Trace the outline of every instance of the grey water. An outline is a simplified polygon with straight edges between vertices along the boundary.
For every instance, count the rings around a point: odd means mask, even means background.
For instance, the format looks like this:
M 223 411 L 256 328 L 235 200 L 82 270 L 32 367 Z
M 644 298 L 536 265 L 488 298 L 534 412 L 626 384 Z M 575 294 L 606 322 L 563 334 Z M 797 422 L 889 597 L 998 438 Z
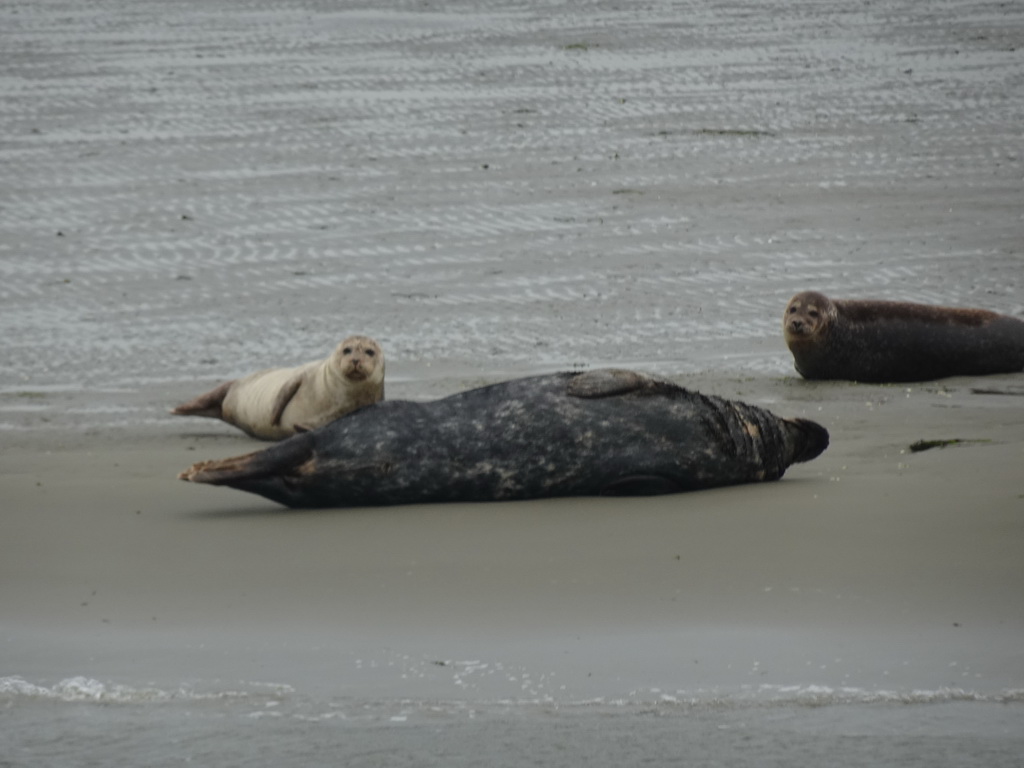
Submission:
M 206 765 L 229 766 L 456 766 L 591 765 L 600 767 L 636 764 L 703 766 L 1020 766 L 1024 756 L 1024 693 L 986 697 L 953 691 L 921 692 L 911 695 L 813 689 L 584 702 L 337 699 L 319 702 L 281 686 L 204 692 L 130 689 L 78 678 L 47 689 L 14 679 L 0 680 L 0 765 L 54 767 L 111 765 L 156 766 Z

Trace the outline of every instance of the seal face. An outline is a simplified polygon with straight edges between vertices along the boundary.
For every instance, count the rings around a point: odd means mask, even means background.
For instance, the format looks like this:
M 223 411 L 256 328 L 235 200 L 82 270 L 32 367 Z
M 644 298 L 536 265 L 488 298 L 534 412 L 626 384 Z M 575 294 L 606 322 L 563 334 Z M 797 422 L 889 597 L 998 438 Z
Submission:
M 788 304 L 783 317 L 784 338 L 793 356 L 796 370 L 806 379 L 840 379 L 874 383 L 923 381 L 959 375 L 981 375 L 1024 371 L 1024 321 L 982 309 L 957 308 L 893 301 L 831 299 L 820 292 L 807 291 L 796 294 Z
M 201 416 L 220 419 L 259 439 L 278 440 L 292 436 L 297 432 L 316 428 L 352 411 L 383 399 L 385 362 L 381 348 L 372 338 L 355 334 L 343 340 L 327 358 L 291 368 L 271 368 L 228 382 L 172 410 L 171 414 Z
M 642 495 L 684 491 L 780 478 L 791 463 L 812 460 L 828 446 L 828 433 L 821 425 L 802 419 L 785 420 L 755 406 L 690 392 L 670 382 L 627 370 L 597 370 L 523 378 L 475 389 L 430 402 L 389 401 L 376 404 L 264 450 L 238 457 L 197 463 L 178 476 L 187 481 L 227 486 L 259 494 L 290 507 L 343 507 L 438 502 L 504 500 L 597 494 Z

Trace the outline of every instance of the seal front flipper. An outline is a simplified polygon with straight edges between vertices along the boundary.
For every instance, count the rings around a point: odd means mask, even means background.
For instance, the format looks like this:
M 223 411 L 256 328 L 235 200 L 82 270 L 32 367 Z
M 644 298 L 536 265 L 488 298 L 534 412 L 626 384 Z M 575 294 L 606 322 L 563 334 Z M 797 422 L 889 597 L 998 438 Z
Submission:
M 236 382 L 232 380 L 224 383 L 210 391 L 174 408 L 170 413 L 174 415 L 187 415 L 198 416 L 223 419 L 222 408 L 223 402 L 231 387 Z
M 568 383 L 567 392 L 568 396 L 583 398 L 597 398 L 612 397 L 650 388 L 664 382 L 641 373 L 622 369 L 599 369 L 575 375 Z
M 280 426 L 282 417 L 285 410 L 298 391 L 303 381 L 302 375 L 297 375 L 286 383 L 279 391 L 276 396 L 272 407 L 270 423 L 274 426 Z
M 600 496 L 641 496 L 660 495 L 677 493 L 684 490 L 679 484 L 669 478 L 658 475 L 633 475 L 616 479 L 601 489 Z

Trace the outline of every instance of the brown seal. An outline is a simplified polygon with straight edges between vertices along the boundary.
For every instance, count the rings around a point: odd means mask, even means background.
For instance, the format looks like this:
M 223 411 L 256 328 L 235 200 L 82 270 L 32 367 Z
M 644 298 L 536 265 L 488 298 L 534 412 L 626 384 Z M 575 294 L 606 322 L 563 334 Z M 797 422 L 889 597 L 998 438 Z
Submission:
M 352 411 L 383 399 L 385 362 L 380 346 L 370 337 L 355 335 L 347 338 L 325 359 L 290 368 L 270 368 L 227 382 L 172 410 L 171 414 L 201 416 L 220 419 L 241 429 L 253 437 L 268 440 L 280 440 L 301 431 L 316 428 Z
M 817 291 L 806 291 L 793 296 L 786 309 L 783 320 L 784 338 L 794 358 L 796 370 L 806 379 L 842 379 L 870 383 L 923 381 L 953 376 L 1006 373 L 1024 370 L 1024 320 L 981 309 L 958 308 L 893 301 L 831 299 Z

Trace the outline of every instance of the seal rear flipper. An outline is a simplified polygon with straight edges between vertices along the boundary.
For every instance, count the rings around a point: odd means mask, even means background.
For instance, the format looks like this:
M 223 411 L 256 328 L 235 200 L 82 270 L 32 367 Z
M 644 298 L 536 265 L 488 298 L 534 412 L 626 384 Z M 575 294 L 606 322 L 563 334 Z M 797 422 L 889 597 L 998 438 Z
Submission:
M 618 478 L 601 489 L 600 496 L 645 496 L 671 494 L 680 492 L 684 489 L 670 478 L 658 475 L 634 475 Z
M 599 398 L 612 397 L 650 388 L 657 385 L 667 383 L 653 377 L 634 371 L 622 369 L 600 369 L 574 375 L 569 381 L 567 387 L 568 396 L 583 398 Z
M 230 458 L 197 462 L 179 474 L 177 478 L 190 482 L 230 486 L 245 490 L 250 485 L 271 478 L 282 478 L 302 475 L 300 468 L 314 457 L 314 441 L 307 433 L 292 438 L 269 448 Z
M 272 407 L 270 423 L 274 426 L 280 426 L 282 417 L 285 410 L 298 391 L 301 385 L 303 380 L 301 375 L 297 375 L 286 383 L 277 394 Z
M 212 390 L 199 396 L 192 400 L 178 406 L 169 412 L 173 415 L 188 415 L 222 419 L 222 404 L 234 380 L 223 383 Z

